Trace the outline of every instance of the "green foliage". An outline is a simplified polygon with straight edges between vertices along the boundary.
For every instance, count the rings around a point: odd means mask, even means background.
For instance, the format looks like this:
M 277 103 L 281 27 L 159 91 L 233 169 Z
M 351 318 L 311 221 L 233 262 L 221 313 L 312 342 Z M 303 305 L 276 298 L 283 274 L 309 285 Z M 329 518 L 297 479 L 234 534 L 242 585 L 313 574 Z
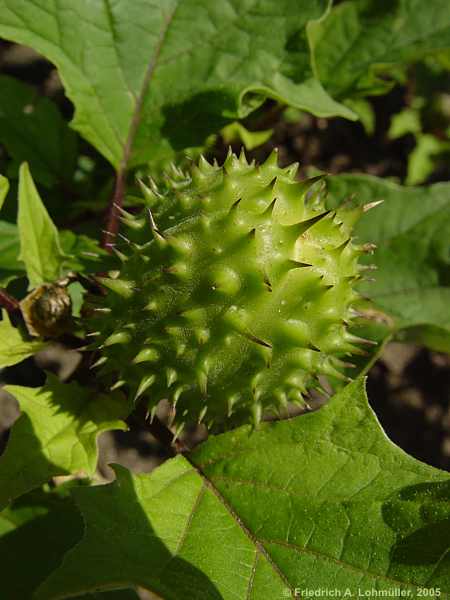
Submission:
M 407 173 L 405 181 L 406 185 L 415 185 L 425 182 L 435 170 L 439 163 L 444 161 L 446 154 L 450 156 L 450 137 L 449 133 L 450 115 L 447 90 L 450 83 L 450 68 L 443 59 L 448 55 L 444 53 L 433 58 L 430 57 L 417 65 L 413 71 L 414 81 L 414 94 L 407 107 L 392 117 L 391 124 L 388 134 L 391 139 L 397 139 L 409 134 L 415 138 L 415 146 L 409 155 Z
M 100 589 L 140 584 L 169 600 L 189 597 L 227 600 L 234 598 L 281 598 L 286 589 L 329 587 L 363 593 L 369 590 L 410 590 L 411 597 L 417 597 L 417 587 L 441 588 L 442 595 L 450 592 L 450 570 L 446 551 L 449 517 L 448 491 L 450 476 L 417 462 L 387 440 L 367 403 L 362 380 L 355 381 L 320 411 L 288 421 L 264 425 L 259 432 L 244 427 L 210 440 L 188 457 L 178 456 L 147 476 L 131 476 L 125 469 L 116 467 L 117 481 L 109 486 L 74 489 L 74 496 L 87 525 L 82 541 L 67 554 L 61 567 L 42 585 L 36 598 L 44 600 Z M 114 529 L 110 527 L 109 515 L 114 515 Z
M 18 201 L 18 215 L 17 219 L 20 241 L 20 251 L 19 258 L 25 265 L 30 288 L 34 288 L 42 283 L 54 281 L 60 277 L 64 258 L 59 239 L 58 231 L 51 219 L 41 199 L 35 186 L 27 162 L 20 167 L 20 175 Z
M 0 98 L 0 139 L 13 160 L 9 167 L 8 176 L 16 176 L 20 164 L 24 161 L 28 162 L 36 180 L 46 186 L 50 187 L 61 181 L 70 182 L 76 165 L 77 147 L 75 132 L 71 131 L 62 117 L 55 104 L 47 98 L 37 95 L 33 88 L 20 82 L 10 76 L 0 76 L 0 88 L 2 92 Z
M 13 427 L 6 451 L 0 458 L 0 507 L 4 507 L 15 498 L 37 487 L 54 476 L 82 472 L 90 476 L 95 472 L 97 461 L 97 437 L 101 432 L 113 429 L 126 429 L 126 425 L 121 419 L 126 418 L 131 408 L 122 396 L 115 394 L 99 394 L 75 383 L 63 384 L 50 375 L 49 380 L 45 387 L 31 388 L 7 385 L 6 390 L 14 396 L 19 403 L 22 414 Z
M 0 434 L 0 600 L 137 600 L 140 587 L 169 600 L 264 600 L 331 588 L 354 597 L 406 593 L 409 598 L 450 597 L 450 475 L 414 460 L 389 441 L 368 405 L 362 377 L 378 359 L 387 340 L 406 340 L 450 354 L 450 183 L 410 187 L 445 175 L 450 129 L 450 5 L 448 0 L 347 0 L 334 6 L 326 0 L 139 0 L 128 2 L 54 0 L 0 0 L 0 36 L 32 47 L 55 64 L 75 114 L 70 128 L 65 117 L 72 109 L 60 90 L 50 100 L 46 84 L 26 84 L 8 75 L 0 75 L 0 170 L 0 241 L 0 303 L 4 309 L 0 323 L 0 378 L 21 409 L 8 437 Z M 281 161 L 297 153 L 306 165 L 320 148 L 318 164 L 334 171 L 341 157 L 341 138 L 322 149 L 329 132 L 327 118 L 361 119 L 371 161 L 391 120 L 386 139 L 409 157 L 395 174 L 406 186 L 363 174 L 330 176 L 326 201 L 319 178 L 294 182 L 296 167 L 278 168 L 267 150 L 281 142 Z M 170 454 L 183 448 L 182 421 L 202 416 L 207 402 L 206 422 L 214 416 L 228 430 L 252 414 L 259 427 L 247 426 L 215 436 L 143 476 L 115 466 L 116 480 L 105 486 L 98 465 L 98 436 L 106 431 L 148 427 Z M 50 327 L 59 306 L 48 301 L 41 330 L 27 335 L 27 312 L 44 285 L 73 300 L 67 328 Z M 54 352 L 78 349 L 83 357 L 66 384 L 25 360 L 49 345 Z M 273 408 L 291 411 L 309 388 L 338 390 L 321 409 L 283 421 L 265 421 Z M 262 166 L 230 155 L 221 169 L 225 144 L 245 144 Z M 396 82 L 408 84 L 391 95 L 380 123 L 378 103 L 366 97 L 388 92 Z M 114 255 L 101 248 L 102 228 L 116 244 Z M 212 160 L 193 164 L 205 147 Z M 114 238 L 117 216 L 127 229 Z M 361 337 L 376 343 L 361 353 Z M 360 350 L 351 365 L 344 355 Z M 402 104 L 392 116 L 391 100 Z
M 31 356 L 43 348 L 46 345 L 41 341 L 27 341 L 20 330 L 12 326 L 8 315 L 6 311 L 2 311 L 2 319 L 0 322 L 0 369 L 20 362 L 26 358 Z
M 305 39 L 305 27 L 309 21 L 320 17 L 326 6 L 326 0 L 302 0 L 293 4 L 288 0 L 259 0 L 255 3 L 220 0 L 190 0 L 183 2 L 176 0 L 140 0 L 129 4 L 81 3 L 74 12 L 72 0 L 55 5 L 51 0 L 17 4 L 16 0 L 0 0 L 0 36 L 35 47 L 57 65 L 69 98 L 77 108 L 72 126 L 95 146 L 115 167 L 140 164 L 170 154 L 176 149 L 202 144 L 206 136 L 237 117 L 242 117 L 261 104 L 264 98 L 271 97 L 322 116 L 339 115 L 352 118 L 351 111 L 331 99 L 310 72 L 308 47 Z M 80 35 L 73 30 L 74 18 L 84 33 Z
M 328 17 L 309 26 L 308 31 L 313 52 L 314 72 L 325 88 L 334 97 L 340 99 L 385 93 L 393 84 L 396 78 L 404 78 L 405 64 L 417 60 L 425 54 L 448 48 L 450 44 L 450 5 L 447 0 L 434 0 L 425 8 L 421 0 L 348 0 L 334 7 Z
M 71 270 L 80 273 L 98 272 L 112 267 L 112 263 L 106 251 L 99 247 L 98 242 L 85 235 L 66 230 L 58 231 L 47 211 L 36 188 L 28 166 L 25 162 L 21 167 L 18 200 L 18 225 L 0 220 L 0 285 L 5 285 L 14 278 L 20 276 L 28 276 L 30 289 L 44 282 L 53 282 Z M 1 181 L 5 197 L 8 189 L 7 185 Z
M 83 536 L 83 525 L 81 517 L 69 496 L 66 485 L 52 493 L 39 491 L 26 495 L 0 514 L 0 557 L 2 564 L 2 592 L 7 600 L 24 600 L 32 597 L 34 591 L 59 564 L 62 556 Z M 129 589 L 115 592 L 95 593 L 77 596 L 76 600 L 138 600 L 137 594 Z M 23 576 L 23 564 L 27 564 L 27 577 Z
M 233 142 L 240 141 L 247 150 L 251 150 L 263 144 L 271 138 L 273 130 L 254 131 L 250 131 L 238 122 L 234 122 L 222 129 L 221 135 L 225 143 L 229 144 Z

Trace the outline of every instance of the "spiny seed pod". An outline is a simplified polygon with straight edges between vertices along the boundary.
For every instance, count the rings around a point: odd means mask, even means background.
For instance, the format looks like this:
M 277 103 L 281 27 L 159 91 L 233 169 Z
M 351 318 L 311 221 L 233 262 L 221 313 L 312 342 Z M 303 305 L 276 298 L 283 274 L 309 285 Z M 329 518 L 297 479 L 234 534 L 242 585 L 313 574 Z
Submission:
M 124 387 L 137 399 L 146 394 L 152 414 L 160 399 L 169 399 L 176 408 L 176 421 L 180 431 L 186 419 L 218 423 L 230 416 L 235 424 L 247 420 L 251 414 L 257 424 L 263 413 L 285 407 L 289 401 L 301 403 L 309 388 L 317 386 L 319 374 L 342 379 L 343 357 L 353 353 L 362 353 L 357 344 L 365 342 L 349 333 L 348 326 L 356 314 L 352 306 L 359 298 L 353 287 L 362 274 L 357 258 L 368 248 L 351 243 L 352 227 L 364 209 L 351 207 L 327 210 L 324 203 L 325 187 L 322 176 L 296 182 L 296 165 L 279 169 L 275 152 L 262 166 L 249 165 L 243 153 L 239 158 L 230 153 L 222 168 L 203 159 L 187 175 L 173 167 L 164 193 L 159 192 L 153 182 L 142 188 L 150 208 L 138 217 L 120 209 L 121 220 L 129 229 L 123 247 L 115 249 L 122 268 L 99 280 L 109 291 L 93 311 L 90 321 L 91 333 L 101 354 L 95 365 L 103 375 L 116 376 L 112 388 Z

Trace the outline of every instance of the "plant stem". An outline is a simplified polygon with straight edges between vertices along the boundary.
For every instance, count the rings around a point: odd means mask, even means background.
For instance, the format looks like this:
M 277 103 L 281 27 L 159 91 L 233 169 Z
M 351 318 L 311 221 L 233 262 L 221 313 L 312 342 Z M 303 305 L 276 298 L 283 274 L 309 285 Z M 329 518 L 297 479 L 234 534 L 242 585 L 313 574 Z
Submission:
M 15 298 L 9 295 L 4 288 L 0 288 L 0 306 L 4 308 L 8 313 L 13 313 L 20 310 L 20 305 L 19 301 Z
M 105 249 L 109 252 L 113 252 L 112 251 L 119 228 L 119 218 L 118 207 L 122 207 L 125 193 L 126 175 L 126 166 L 122 165 L 117 174 L 116 182 L 114 191 L 108 210 L 107 218 L 101 245 Z

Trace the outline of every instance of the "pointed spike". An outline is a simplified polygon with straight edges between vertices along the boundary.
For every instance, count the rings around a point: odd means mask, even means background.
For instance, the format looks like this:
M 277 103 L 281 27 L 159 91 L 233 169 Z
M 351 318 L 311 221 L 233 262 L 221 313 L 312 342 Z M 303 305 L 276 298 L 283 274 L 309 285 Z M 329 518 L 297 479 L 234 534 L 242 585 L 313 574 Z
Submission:
M 299 268 L 308 268 L 314 266 L 312 265 L 313 264 L 296 261 L 296 260 L 289 259 L 284 263 L 288 266 L 288 270 Z
M 363 205 L 363 212 L 365 213 L 379 205 L 383 203 L 385 201 L 383 200 L 380 200 L 372 202 Z
M 103 342 L 102 347 L 106 347 L 118 344 L 128 344 L 132 341 L 132 337 L 129 332 L 125 331 L 119 331 L 112 334 Z
M 142 192 L 147 205 L 152 206 L 156 204 L 162 197 L 160 193 L 154 191 L 144 183 L 141 179 L 137 179 L 140 188 Z
M 105 287 L 114 293 L 126 299 L 131 298 L 134 292 L 134 282 L 129 281 L 122 279 L 114 279 L 103 277 L 97 276 L 96 279 L 103 287 Z
M 228 417 L 231 417 L 234 411 L 234 407 L 238 401 L 239 399 L 239 394 L 233 394 L 227 398 L 227 413 Z
M 172 444 L 174 444 L 180 436 L 185 426 L 185 423 L 183 422 L 179 424 L 176 429 L 172 440 Z
M 167 387 L 169 388 L 177 381 L 178 377 L 177 371 L 173 368 L 168 367 L 170 368 L 166 368 L 166 373 Z
M 244 166 L 248 166 L 248 162 L 246 156 L 244 147 L 242 145 L 241 150 L 239 156 L 239 160 L 243 167 Z
M 352 241 L 352 238 L 348 237 L 350 238 L 347 239 L 341 244 L 334 249 L 335 252 L 340 252 L 344 251 L 346 247 L 350 245 Z
M 135 230 L 140 230 L 144 228 L 145 226 L 145 220 L 136 218 L 136 217 L 131 218 L 119 217 L 120 222 L 126 226 L 127 228 Z
M 272 348 L 271 344 L 270 344 L 248 332 L 244 333 L 243 334 L 243 335 L 253 342 L 257 344 L 266 348 L 272 349 Z
M 155 381 L 157 377 L 153 374 L 149 374 L 151 375 L 144 376 L 141 380 L 135 395 L 134 400 L 135 401 L 137 401 L 147 390 Z
M 239 198 L 232 204 L 229 210 L 229 215 L 236 211 L 238 207 L 241 202 L 241 198 Z
M 133 214 L 127 211 L 121 206 L 116 202 L 113 203 L 115 209 L 120 215 L 121 216 L 127 219 L 134 219 L 135 217 Z
M 361 344 L 371 346 L 377 346 L 378 342 L 371 340 L 370 340 L 356 336 L 347 332 L 345 336 L 346 340 L 351 343 L 357 344 Z
M 132 243 L 130 239 L 123 234 L 119 232 L 117 235 L 119 235 L 117 236 L 128 244 L 126 245 L 132 245 Z
M 343 361 L 337 358 L 334 358 L 333 361 L 338 367 L 343 368 L 353 369 L 357 367 L 355 364 L 347 361 Z
M 106 363 L 107 359 L 108 360 L 106 356 L 102 356 L 90 366 L 90 369 L 98 368 L 99 367 Z
M 346 354 L 348 356 L 355 355 L 364 357 L 368 357 L 369 353 L 361 348 L 352 344 L 346 343 L 348 344 L 343 345 L 343 350 Z
M 183 392 L 187 390 L 189 386 L 185 385 L 180 385 L 178 386 L 177 386 L 174 392 L 172 397 L 174 406 L 178 403 L 179 399 Z
M 274 148 L 262 166 L 266 168 L 269 167 L 278 167 L 278 148 Z
M 200 411 L 198 418 L 198 423 L 200 424 L 203 420 L 207 412 L 207 408 L 209 408 L 205 405 Z
M 162 246 L 165 246 L 167 243 L 167 241 L 162 233 L 158 228 L 155 221 L 150 207 L 147 207 L 147 215 L 150 223 L 150 227 L 154 236 L 155 240 Z
M 214 167 L 207 160 L 203 154 L 201 154 L 198 162 L 198 166 L 199 168 L 204 174 L 208 174 L 212 171 L 214 171 Z
M 98 253 L 86 251 L 81 251 L 80 254 L 84 256 L 86 256 L 92 258 L 100 258 L 100 256 Z
M 115 247 L 112 247 L 112 249 L 114 253 L 119 259 L 122 263 L 126 262 L 128 260 L 128 256 L 123 253 Z
M 150 424 L 152 424 L 156 415 L 157 409 L 158 408 L 157 405 L 155 405 L 151 408 L 150 413 Z
M 114 391 L 122 387 L 126 384 L 126 381 L 124 380 L 119 380 L 116 382 L 111 386 L 109 387 L 110 391 Z
M 140 350 L 138 354 L 136 355 L 132 361 L 133 364 L 139 364 L 145 362 L 151 362 L 151 363 L 159 361 L 160 356 L 159 352 L 155 348 L 151 347 L 145 347 Z
M 194 333 L 194 334 L 198 343 L 202 345 L 206 343 L 209 340 L 210 336 L 210 330 L 207 328 L 198 327 L 193 329 Z
M 109 314 L 113 311 L 110 308 L 106 307 L 97 307 L 93 308 L 93 310 L 95 313 Z
M 197 373 L 197 382 L 200 390 L 203 396 L 207 396 L 207 384 L 208 378 L 207 373 L 203 370 L 198 370 Z
M 277 198 L 274 198 L 269 205 L 264 211 L 261 216 L 270 218 L 272 214 L 276 204 L 277 200 Z

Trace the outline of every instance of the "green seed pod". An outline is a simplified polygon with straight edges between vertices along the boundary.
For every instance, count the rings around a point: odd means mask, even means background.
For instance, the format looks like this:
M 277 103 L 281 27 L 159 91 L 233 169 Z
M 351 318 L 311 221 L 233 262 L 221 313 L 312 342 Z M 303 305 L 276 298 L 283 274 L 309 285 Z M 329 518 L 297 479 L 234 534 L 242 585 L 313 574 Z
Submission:
M 359 298 L 353 287 L 361 275 L 357 257 L 366 250 L 351 243 L 352 227 L 364 209 L 344 207 L 331 211 L 324 206 L 325 185 L 322 177 L 295 181 L 296 166 L 280 169 L 274 152 L 262 166 L 249 165 L 244 155 L 238 157 L 230 153 L 222 168 L 203 159 L 187 175 L 174 168 L 167 179 L 167 188 L 163 194 L 153 184 L 141 187 L 150 208 L 137 217 L 121 210 L 121 221 L 129 228 L 123 248 L 115 249 L 122 268 L 99 281 L 109 290 L 88 322 L 102 356 L 96 363 L 102 374 L 113 377 L 113 388 L 125 385 L 136 400 L 145 394 L 151 410 L 162 399 L 169 399 L 176 407 L 176 422 L 199 420 L 219 423 L 230 417 L 236 424 L 253 418 L 256 423 L 266 411 L 276 411 L 291 401 L 301 403 L 309 388 L 316 386 L 318 375 L 343 378 L 341 357 L 360 352 L 357 339 L 347 331 L 355 312 L 352 306 Z

